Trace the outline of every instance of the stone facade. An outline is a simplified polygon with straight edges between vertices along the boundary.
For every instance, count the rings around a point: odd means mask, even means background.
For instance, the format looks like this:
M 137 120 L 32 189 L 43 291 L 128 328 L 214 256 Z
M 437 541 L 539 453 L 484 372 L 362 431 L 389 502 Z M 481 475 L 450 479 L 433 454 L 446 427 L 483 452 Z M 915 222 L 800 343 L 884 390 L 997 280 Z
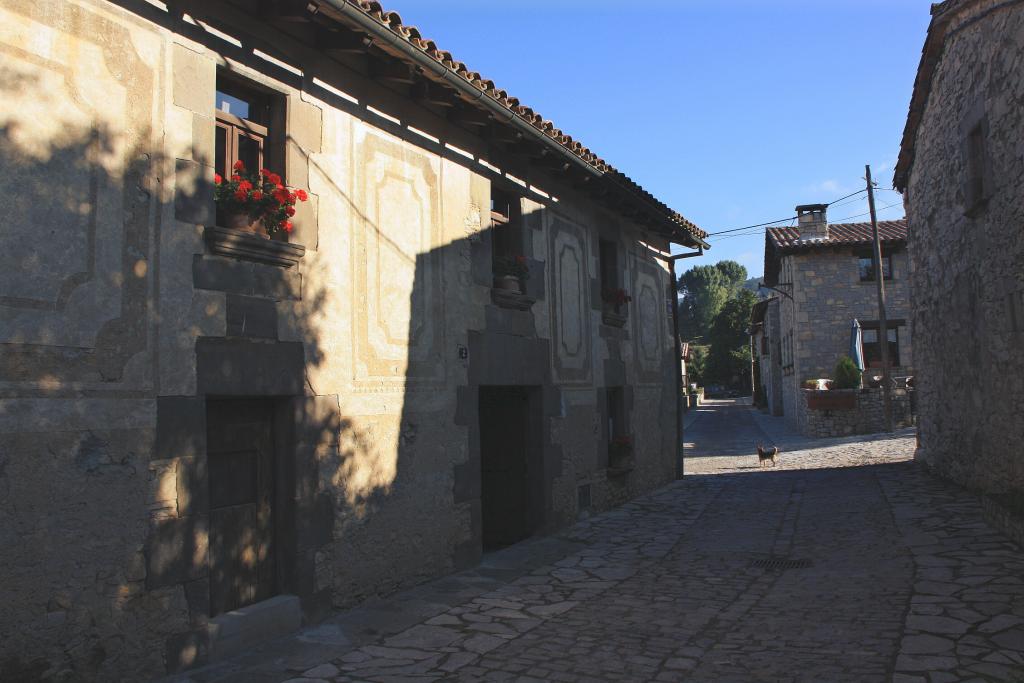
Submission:
M 481 557 L 481 387 L 522 387 L 531 407 L 531 450 L 536 456 L 530 513 L 535 534 L 549 532 L 672 480 L 678 464 L 675 400 L 678 381 L 667 301 L 671 289 L 666 238 L 605 207 L 554 173 L 500 154 L 486 140 L 367 73 L 363 57 L 335 61 L 304 43 L 297 22 L 271 26 L 217 2 L 198 21 L 174 16 L 150 4 L 14 0 L 1 7 L 0 149 L 4 170 L 20 184 L 10 222 L 0 233 L 0 540 L 4 609 L 0 617 L 0 680 L 139 680 L 194 665 L 230 651 L 230 637 L 259 628 L 210 618 L 212 531 L 208 439 L 215 439 L 212 405 L 245 399 L 265 408 L 274 451 L 275 594 L 298 598 L 266 605 L 262 619 L 315 621 L 328 611 L 473 564 Z M 273 97 L 287 134 L 277 154 L 288 184 L 309 192 L 290 242 L 254 243 L 213 230 L 214 89 L 225 71 Z M 530 280 L 514 306 L 493 288 L 489 202 L 497 186 L 516 196 Z M 632 297 L 624 327 L 606 325 L 602 317 L 598 239 L 617 243 L 619 280 Z M 635 467 L 623 473 L 608 470 L 607 387 L 621 387 L 623 430 L 634 438 Z M 242 48 L 226 26 L 246 36 Z
M 776 329 L 775 342 L 770 344 L 770 356 L 761 358 L 763 382 L 776 388 L 775 406 L 795 426 L 800 426 L 801 392 L 804 380 L 831 377 L 838 359 L 850 353 L 851 322 L 856 318 L 865 328 L 877 323 L 878 314 L 876 282 L 860 278 L 859 259 L 869 252 L 871 241 L 855 241 L 843 238 L 855 229 L 857 234 L 870 234 L 863 224 L 836 224 L 824 228 L 826 236 L 800 240 L 804 228 L 775 236 L 771 230 L 766 238 L 766 282 L 782 292 L 767 311 L 764 325 L 768 330 Z M 913 375 L 913 339 L 909 325 L 910 307 L 909 266 L 904 242 L 894 238 L 883 245 L 883 256 L 891 261 L 892 277 L 885 280 L 888 327 L 897 329 L 899 361 L 892 369 L 893 376 Z M 823 209 L 821 222 L 826 223 Z
M 919 370 L 919 459 L 939 473 L 984 494 L 989 515 L 1020 542 L 1024 542 L 1024 459 L 1018 446 L 1024 439 L 1024 356 L 1020 353 L 1024 342 L 1024 155 L 1021 138 L 1024 116 L 1020 103 L 1024 93 L 1024 7 L 1016 3 L 958 0 L 935 5 L 894 183 L 902 191 L 910 225 L 911 276 L 914 299 L 915 362 Z

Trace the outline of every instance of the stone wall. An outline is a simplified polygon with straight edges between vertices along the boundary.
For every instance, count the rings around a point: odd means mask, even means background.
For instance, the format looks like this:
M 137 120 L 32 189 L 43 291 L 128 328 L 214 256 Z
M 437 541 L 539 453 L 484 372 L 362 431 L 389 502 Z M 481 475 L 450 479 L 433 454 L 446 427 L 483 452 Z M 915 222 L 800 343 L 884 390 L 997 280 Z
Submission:
M 998 501 L 1024 500 L 1024 460 L 1017 445 L 1024 441 L 1024 354 L 1024 238 L 1024 150 L 1019 139 L 1024 117 L 1020 102 L 1024 94 L 1024 71 L 1019 60 L 1024 48 L 1024 7 L 1012 3 L 987 12 L 993 2 L 963 2 L 952 15 L 916 139 L 914 158 L 905 195 L 910 231 L 914 312 L 915 353 L 920 401 L 920 447 L 916 457 L 943 475 L 987 495 L 994 511 L 998 505 L 1005 511 L 992 517 L 1011 530 L 1010 518 L 1022 518 L 1022 506 Z M 966 135 L 978 124 L 984 129 L 985 197 L 981 205 L 970 206 L 966 194 Z
M 543 173 L 511 164 L 505 176 L 444 146 L 444 142 L 486 159 L 487 142 L 289 36 L 289 26 L 271 28 L 216 3 L 203 20 L 274 45 L 289 58 L 278 65 L 143 2 L 135 14 L 102 0 L 3 3 L 0 159 L 19 184 L 12 224 L 0 239 L 0 543 L 6 550 L 0 569 L 5 598 L 0 624 L 0 680 L 143 680 L 218 656 L 211 637 L 207 449 L 207 413 L 212 398 L 259 398 L 272 405 L 277 460 L 282 463 L 275 511 L 281 542 L 277 592 L 298 596 L 307 623 L 339 607 L 472 564 L 481 557 L 478 389 L 488 385 L 533 386 L 542 407 L 543 533 L 567 525 L 588 508 L 600 511 L 672 479 L 676 470 L 675 390 L 666 265 L 651 254 L 668 246 Z M 288 133 L 279 158 L 289 184 L 309 191 L 289 247 L 274 243 L 275 263 L 239 258 L 211 237 L 215 86 L 218 69 L 228 67 L 279 99 Z M 524 253 L 532 268 L 525 311 L 499 306 L 492 292 L 488 207 L 493 182 L 518 191 L 524 216 Z M 627 426 L 635 441 L 636 469 L 620 477 L 607 473 L 603 387 L 623 386 Z M 598 236 L 619 241 L 621 278 L 633 298 L 624 328 L 601 322 Z M 523 177 L 546 193 L 535 193 L 514 179 Z
M 883 390 L 879 389 L 859 389 L 833 390 L 823 392 L 801 389 L 796 420 L 803 435 L 816 438 L 824 438 L 862 434 L 871 434 L 885 431 L 884 406 Z M 895 389 L 892 396 L 893 427 L 898 428 L 910 426 L 913 422 L 911 411 L 911 399 L 909 390 Z M 855 407 L 851 409 L 822 410 L 808 407 L 808 400 L 821 393 L 832 397 L 839 395 L 855 395 Z

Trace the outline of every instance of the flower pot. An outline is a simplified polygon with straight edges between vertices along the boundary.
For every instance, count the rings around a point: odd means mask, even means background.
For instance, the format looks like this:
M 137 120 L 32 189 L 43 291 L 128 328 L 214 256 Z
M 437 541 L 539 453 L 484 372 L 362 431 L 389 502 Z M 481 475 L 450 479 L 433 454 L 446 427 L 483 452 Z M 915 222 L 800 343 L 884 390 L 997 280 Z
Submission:
M 257 236 L 269 239 L 269 235 L 266 230 L 262 217 L 254 220 L 247 212 L 239 212 L 227 212 L 224 217 L 225 219 L 225 226 L 232 229 L 250 233 Z
M 494 277 L 494 285 L 496 288 L 512 292 L 518 294 L 522 292 L 519 278 L 513 275 L 502 275 Z

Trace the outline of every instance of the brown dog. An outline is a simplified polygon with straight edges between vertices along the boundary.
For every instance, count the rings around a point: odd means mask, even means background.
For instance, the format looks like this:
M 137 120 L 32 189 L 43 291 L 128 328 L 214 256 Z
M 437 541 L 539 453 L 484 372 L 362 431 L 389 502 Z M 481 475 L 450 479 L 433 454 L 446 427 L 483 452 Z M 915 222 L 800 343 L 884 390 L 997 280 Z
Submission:
M 759 466 L 763 468 L 765 461 L 771 461 L 773 468 L 776 464 L 774 459 L 779 452 L 778 446 L 774 446 L 770 448 L 765 448 L 762 444 L 758 443 L 757 449 L 759 460 Z

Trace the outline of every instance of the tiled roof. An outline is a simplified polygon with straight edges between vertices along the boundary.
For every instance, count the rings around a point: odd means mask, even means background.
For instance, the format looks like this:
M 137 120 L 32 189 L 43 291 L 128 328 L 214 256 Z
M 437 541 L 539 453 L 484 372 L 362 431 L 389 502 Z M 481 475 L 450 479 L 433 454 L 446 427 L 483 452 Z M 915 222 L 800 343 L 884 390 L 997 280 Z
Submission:
M 707 233 L 657 199 L 638 184 L 602 159 L 581 143 L 559 129 L 531 108 L 521 104 L 518 99 L 496 86 L 494 82 L 471 70 L 463 63 L 455 59 L 450 52 L 439 49 L 434 41 L 422 36 L 417 27 L 403 24 L 401 17 L 397 12 L 385 10 L 380 3 L 372 0 L 344 0 L 374 19 L 439 63 L 458 75 L 511 112 L 523 119 L 591 166 L 601 171 L 653 206 L 665 217 L 682 229 L 701 240 L 707 238 Z
M 784 251 L 811 249 L 818 247 L 871 244 L 873 239 L 871 222 L 857 223 L 828 224 L 829 238 L 802 238 L 799 230 L 794 227 L 770 228 L 767 231 L 768 238 L 777 249 Z M 878 221 L 880 241 L 887 243 L 907 242 L 908 233 L 906 219 L 891 221 Z

